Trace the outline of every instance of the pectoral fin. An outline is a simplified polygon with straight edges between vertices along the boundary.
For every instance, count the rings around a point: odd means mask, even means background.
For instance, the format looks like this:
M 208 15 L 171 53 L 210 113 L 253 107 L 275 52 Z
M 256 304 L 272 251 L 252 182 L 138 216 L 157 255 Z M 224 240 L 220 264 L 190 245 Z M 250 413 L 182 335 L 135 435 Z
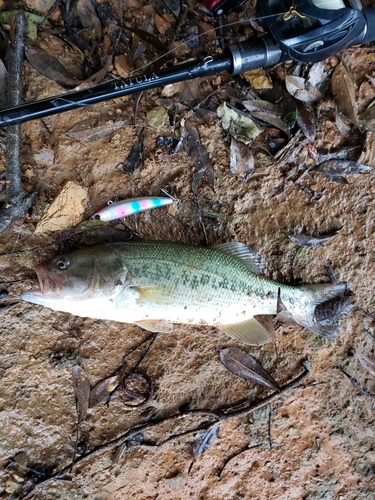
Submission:
M 165 320 L 143 320 L 134 322 L 137 325 L 144 329 L 154 333 L 169 333 L 173 331 L 173 324 Z
M 254 318 L 241 322 L 227 325 L 223 325 L 222 328 L 227 334 L 233 338 L 237 339 L 248 345 L 262 345 L 266 343 L 270 340 L 270 336 L 266 329 Z

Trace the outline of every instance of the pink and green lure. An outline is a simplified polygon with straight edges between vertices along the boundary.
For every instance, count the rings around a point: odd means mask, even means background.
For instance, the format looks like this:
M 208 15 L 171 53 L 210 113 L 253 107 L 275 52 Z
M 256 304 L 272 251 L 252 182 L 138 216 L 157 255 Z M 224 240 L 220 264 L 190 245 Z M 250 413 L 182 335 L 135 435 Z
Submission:
M 91 219 L 105 221 L 110 221 L 125 217 L 148 210 L 172 204 L 177 201 L 172 197 L 141 197 L 139 198 L 128 199 L 109 204 L 101 209 L 94 213 Z

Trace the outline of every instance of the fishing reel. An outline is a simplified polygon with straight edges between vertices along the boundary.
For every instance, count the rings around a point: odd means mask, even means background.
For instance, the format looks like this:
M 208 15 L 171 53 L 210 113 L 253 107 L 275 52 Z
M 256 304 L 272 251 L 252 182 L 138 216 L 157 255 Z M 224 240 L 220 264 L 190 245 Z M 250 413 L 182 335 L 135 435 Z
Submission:
M 325 59 L 335 54 L 349 46 L 373 41 L 374 33 L 370 33 L 369 26 L 375 26 L 375 7 L 363 8 L 360 0 L 258 0 L 256 15 L 257 22 L 266 32 L 270 34 L 284 55 L 284 59 L 288 58 L 305 63 L 314 63 Z M 240 0 L 214 0 L 206 0 L 206 6 L 214 13 L 224 13 L 244 2 Z

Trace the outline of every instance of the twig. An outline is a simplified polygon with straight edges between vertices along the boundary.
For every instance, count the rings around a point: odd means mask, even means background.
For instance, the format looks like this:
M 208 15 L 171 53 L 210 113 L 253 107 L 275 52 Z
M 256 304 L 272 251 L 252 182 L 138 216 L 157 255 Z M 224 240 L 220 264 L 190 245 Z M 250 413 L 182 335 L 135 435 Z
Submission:
M 373 394 L 367 391 L 360 385 L 358 381 L 348 374 L 344 369 L 339 366 L 335 367 L 340 370 L 350 381 L 355 388 L 360 392 L 366 396 L 373 398 L 375 398 L 375 394 Z
M 270 450 L 272 449 L 272 444 L 271 427 L 271 422 L 273 410 L 272 412 L 272 407 L 269 403 L 268 407 L 269 405 L 268 426 L 268 438 Z
M 209 428 L 217 424 L 217 422 L 235 418 L 239 418 L 268 404 L 289 390 L 299 385 L 310 374 L 306 367 L 302 374 L 301 374 L 289 383 L 282 387 L 280 392 L 276 392 L 259 401 L 255 402 L 247 401 L 247 404 L 237 405 L 230 408 L 216 410 L 216 411 L 200 409 L 192 410 L 187 410 L 186 412 L 175 414 L 165 418 L 157 419 L 150 423 L 138 424 L 127 431 L 121 436 L 99 446 L 75 459 L 75 461 L 69 464 L 51 476 L 35 484 L 34 489 L 21 499 L 24 500 L 31 498 L 35 494 L 50 481 L 59 479 L 74 466 L 105 451 L 105 450 L 125 445 L 131 441 L 139 441 L 134 437 L 139 437 L 141 432 L 148 431 L 156 427 L 161 424 L 179 419 L 185 416 L 195 415 L 206 416 L 208 420 L 203 421 L 194 429 L 173 434 L 153 445 L 159 446 L 177 437 L 196 431 Z M 149 446 L 153 444 L 148 441 Z M 239 409 L 234 409 L 240 407 Z
M 239 451 L 227 458 L 224 463 L 222 467 L 218 473 L 218 477 L 220 478 L 225 468 L 231 460 L 232 460 L 237 457 L 241 454 L 245 452 L 261 446 L 261 444 L 258 444 L 250 447 L 247 445 Z
M 123 356 L 122 367 L 116 370 L 115 374 L 122 372 L 121 378 L 118 384 L 109 395 L 106 404 L 108 408 L 112 398 L 115 394 L 121 388 L 123 379 L 125 378 L 125 359 L 132 353 L 139 349 L 142 345 L 150 340 L 150 342 L 147 348 L 144 353 L 133 368 L 129 375 L 135 372 L 137 368 L 145 358 L 149 352 L 157 336 L 157 333 L 153 333 L 142 341 Z M 146 398 L 144 402 L 139 405 L 138 404 L 132 407 L 137 407 L 144 406 L 149 400 L 152 396 L 151 391 L 153 394 L 153 388 L 152 391 L 150 389 L 150 395 Z
M 7 206 L 0 211 L 0 233 L 6 230 L 16 219 L 23 218 L 26 212 L 31 206 L 36 195 L 27 193 L 22 187 L 20 163 L 21 124 L 17 124 L 8 127 L 6 137 L 6 171 L 7 185 L 6 189 L 7 199 Z M 23 44 L 26 24 L 25 15 L 21 12 L 15 15 L 14 20 L 14 38 L 8 50 L 7 56 L 8 66 L 8 88 L 7 103 L 8 107 L 13 107 L 19 105 L 21 100 L 22 86 L 22 78 Z

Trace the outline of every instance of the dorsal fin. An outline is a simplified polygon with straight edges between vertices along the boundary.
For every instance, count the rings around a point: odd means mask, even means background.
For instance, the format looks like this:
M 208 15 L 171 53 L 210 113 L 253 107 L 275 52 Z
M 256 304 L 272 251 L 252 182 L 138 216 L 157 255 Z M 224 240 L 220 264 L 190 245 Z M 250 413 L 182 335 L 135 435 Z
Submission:
M 254 249 L 252 249 L 243 243 L 237 242 L 226 242 L 228 243 L 219 244 L 211 246 L 210 248 L 221 252 L 229 255 L 239 260 L 244 264 L 255 274 L 261 274 L 262 270 L 262 264 L 259 252 Z

